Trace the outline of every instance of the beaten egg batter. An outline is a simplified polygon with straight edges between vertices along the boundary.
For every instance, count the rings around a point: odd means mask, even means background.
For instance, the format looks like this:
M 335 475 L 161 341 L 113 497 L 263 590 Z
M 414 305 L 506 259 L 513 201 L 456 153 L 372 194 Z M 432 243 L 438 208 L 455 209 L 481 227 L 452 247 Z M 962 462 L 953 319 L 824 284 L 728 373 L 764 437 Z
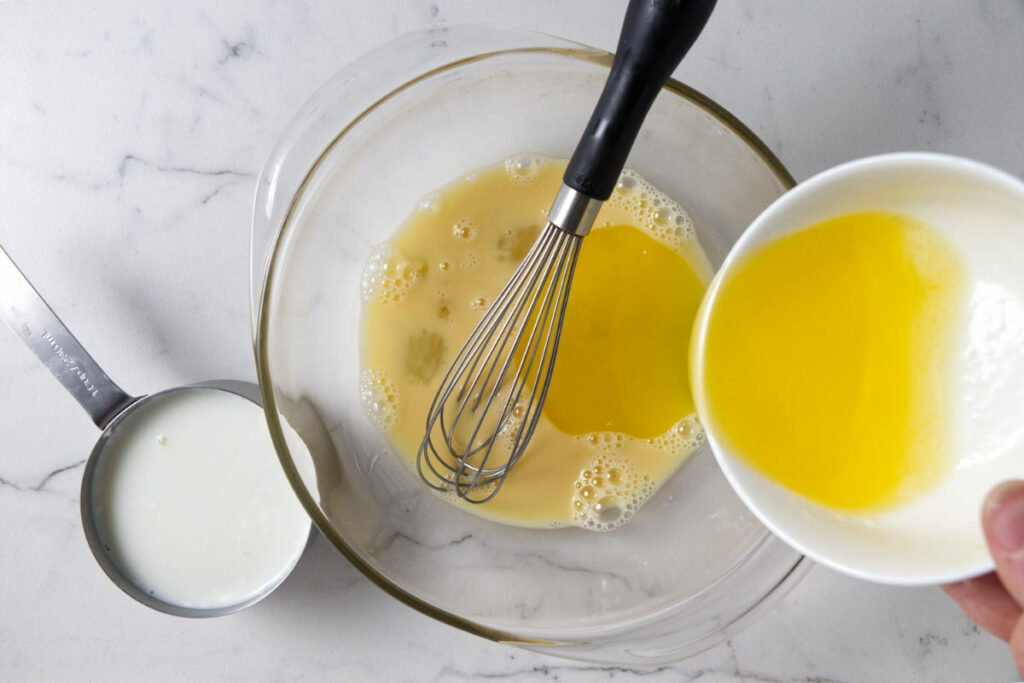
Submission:
M 701 442 L 704 434 L 695 416 L 689 385 L 687 352 L 693 319 L 712 272 L 684 209 L 629 170 L 625 172 L 582 244 L 548 398 L 527 452 L 511 471 L 498 495 L 484 505 L 468 505 L 452 496 L 451 500 L 475 513 L 507 523 L 530 526 L 576 525 L 597 530 L 613 529 L 626 521 Z M 361 399 L 367 416 L 389 437 L 398 453 L 414 467 L 426 416 L 443 373 L 488 306 L 522 260 L 546 222 L 546 212 L 559 187 L 566 163 L 524 154 L 470 174 L 422 200 L 394 237 L 375 252 L 363 275 L 362 368 Z
M 722 283 L 706 329 L 703 377 L 704 416 L 729 451 L 740 455 L 771 479 L 812 500 L 840 510 L 863 512 L 903 503 L 935 486 L 951 465 L 952 364 L 966 276 L 958 254 L 939 231 L 899 213 L 878 211 L 841 216 L 774 240 L 746 256 Z

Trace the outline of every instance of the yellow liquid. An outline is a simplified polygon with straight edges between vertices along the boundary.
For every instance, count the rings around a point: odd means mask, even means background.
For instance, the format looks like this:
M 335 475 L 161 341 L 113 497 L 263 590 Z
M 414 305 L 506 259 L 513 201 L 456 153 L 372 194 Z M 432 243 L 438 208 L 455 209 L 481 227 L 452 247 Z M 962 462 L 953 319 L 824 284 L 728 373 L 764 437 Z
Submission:
M 950 465 L 950 371 L 965 273 L 957 254 L 938 232 L 905 216 L 888 212 L 870 212 L 838 217 L 778 239 L 749 254 L 723 282 L 708 324 L 705 348 L 704 388 L 708 419 L 731 452 L 742 456 L 771 479 L 814 501 L 845 511 L 868 511 L 907 500 L 933 486 Z
M 618 225 L 593 231 L 584 242 L 570 298 L 557 364 L 544 412 L 554 425 L 570 435 L 599 431 L 621 432 L 637 437 L 658 437 L 682 417 L 694 413 L 686 353 L 696 312 L 707 283 L 681 259 L 679 253 L 630 225 Z
M 687 353 L 693 317 L 712 273 L 683 210 L 634 174 L 627 173 L 582 243 L 551 387 L 531 444 L 494 499 L 482 505 L 464 505 L 469 511 L 508 523 L 533 526 L 577 525 L 595 529 L 613 528 L 626 520 L 699 444 L 703 435 L 695 416 L 689 385 Z M 523 156 L 474 173 L 428 197 L 370 263 L 364 280 L 364 309 L 362 325 L 363 402 L 369 416 L 385 431 L 398 452 L 414 465 L 431 400 L 454 355 L 539 234 L 564 170 L 564 163 Z

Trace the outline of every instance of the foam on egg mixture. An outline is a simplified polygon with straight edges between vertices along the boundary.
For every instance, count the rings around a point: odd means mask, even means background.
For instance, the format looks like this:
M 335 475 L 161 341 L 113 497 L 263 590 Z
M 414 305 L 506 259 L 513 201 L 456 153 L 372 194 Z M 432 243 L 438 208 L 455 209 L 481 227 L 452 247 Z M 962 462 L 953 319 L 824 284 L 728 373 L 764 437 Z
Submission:
M 446 493 L 451 501 L 475 513 L 509 524 L 545 527 L 572 525 L 606 531 L 623 525 L 704 440 L 690 394 L 687 355 L 693 317 L 713 272 L 697 240 L 693 223 L 683 208 L 633 171 L 625 171 L 583 242 L 566 314 L 557 362 L 545 407 L 526 453 L 511 471 L 498 495 L 485 505 L 469 505 Z M 547 210 L 560 185 L 566 162 L 524 153 L 473 172 L 422 199 L 391 240 L 376 249 L 364 270 L 360 397 L 367 417 L 388 437 L 397 452 L 414 468 L 428 410 L 445 370 L 488 306 L 520 263 L 546 223 Z M 497 458 L 507 457 L 523 406 L 519 406 L 499 437 Z

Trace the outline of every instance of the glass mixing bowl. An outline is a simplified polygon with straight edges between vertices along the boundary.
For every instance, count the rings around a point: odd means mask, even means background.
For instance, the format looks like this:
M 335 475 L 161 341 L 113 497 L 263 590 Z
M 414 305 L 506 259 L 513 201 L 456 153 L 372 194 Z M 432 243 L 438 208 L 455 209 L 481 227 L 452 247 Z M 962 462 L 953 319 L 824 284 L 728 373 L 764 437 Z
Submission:
M 360 274 L 374 247 L 389 237 L 424 195 L 464 173 L 522 151 L 567 159 L 596 101 L 610 65 L 610 54 L 549 36 L 479 26 L 440 28 L 408 34 L 346 67 L 316 93 L 287 128 L 260 175 L 254 209 L 252 263 L 254 331 L 259 380 L 271 430 L 284 467 L 302 503 L 323 534 L 363 573 L 396 598 L 432 617 L 481 636 L 556 655 L 607 663 L 651 664 L 686 658 L 726 638 L 753 614 L 780 598 L 805 570 L 807 562 L 761 527 L 731 490 L 706 446 L 690 458 L 628 524 L 613 532 L 519 528 L 488 521 L 452 506 L 429 491 L 361 412 L 360 403 Z M 654 104 L 627 163 L 689 210 L 708 258 L 717 265 L 753 218 L 794 181 L 763 143 L 725 110 L 698 92 L 672 80 Z M 308 445 L 313 462 L 298 462 L 282 436 L 281 417 L 291 423 Z

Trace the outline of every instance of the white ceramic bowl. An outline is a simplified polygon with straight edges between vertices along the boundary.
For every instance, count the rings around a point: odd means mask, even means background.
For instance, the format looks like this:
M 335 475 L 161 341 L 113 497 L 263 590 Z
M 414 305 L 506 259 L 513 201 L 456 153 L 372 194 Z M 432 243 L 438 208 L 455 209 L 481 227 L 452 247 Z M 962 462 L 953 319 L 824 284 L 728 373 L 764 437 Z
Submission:
M 761 522 L 793 547 L 817 561 L 852 576 L 894 585 L 919 585 L 951 582 L 991 570 L 994 565 L 985 545 L 980 524 L 981 505 L 988 490 L 1001 481 L 1024 472 L 1024 182 L 989 166 L 953 156 L 923 153 L 899 153 L 868 158 L 841 165 L 813 177 L 772 203 L 738 240 L 710 286 L 695 324 L 691 355 L 695 399 L 713 451 L 730 484 Z M 737 259 L 769 241 L 835 216 L 869 210 L 895 210 L 919 219 L 942 232 L 962 256 L 969 275 L 969 293 L 962 344 L 954 363 L 954 466 L 936 488 L 903 505 L 870 516 L 837 513 L 783 488 L 748 466 L 740 456 L 723 448 L 704 395 L 703 359 L 708 327 L 723 280 L 731 275 Z

